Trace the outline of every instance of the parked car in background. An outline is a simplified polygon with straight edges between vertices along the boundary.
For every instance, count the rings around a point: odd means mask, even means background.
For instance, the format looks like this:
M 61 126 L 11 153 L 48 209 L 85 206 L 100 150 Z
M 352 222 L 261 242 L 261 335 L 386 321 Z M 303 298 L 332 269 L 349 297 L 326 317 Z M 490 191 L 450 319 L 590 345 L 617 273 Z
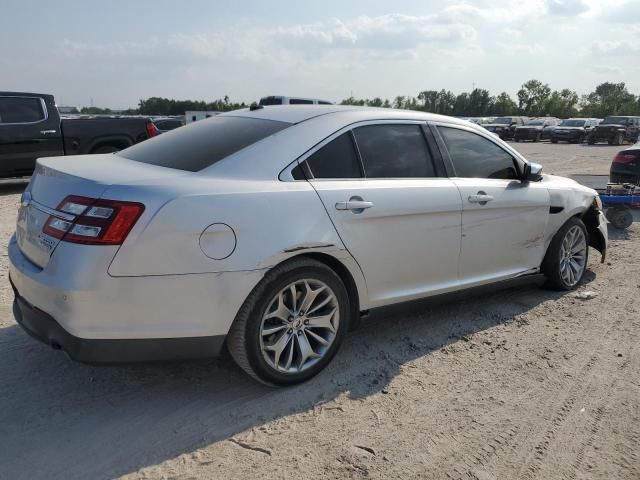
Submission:
M 37 158 L 64 155 L 73 155 L 93 153 L 108 153 L 126 148 L 156 135 L 157 129 L 149 118 L 139 117 L 104 118 L 79 118 L 61 119 L 52 95 L 32 93 L 10 92 L 0 92 L 0 177 L 4 178 L 31 175 Z
M 640 131 L 640 116 L 608 116 L 598 125 L 592 130 L 587 139 L 589 144 L 593 144 L 605 141 L 610 145 L 621 145 L 626 141 L 633 143 L 638 142 Z
M 550 139 L 552 143 L 556 143 L 560 141 L 566 141 L 570 143 L 583 143 L 587 138 L 590 133 L 598 124 L 600 120 L 593 118 L 571 118 L 564 120 L 556 127 L 551 130 Z
M 499 137 L 503 140 L 509 140 L 513 138 L 516 128 L 524 125 L 527 119 L 526 117 L 518 116 L 505 116 L 501 117 L 496 117 L 492 123 L 481 125 L 486 129 Z
M 225 346 L 244 371 L 267 384 L 286 385 L 301 382 L 320 372 L 332 360 L 350 327 L 357 324 L 363 310 L 541 273 L 551 287 L 564 290 L 575 288 L 584 276 L 591 245 L 605 255 L 607 243 L 606 224 L 596 192 L 571 180 L 549 175 L 482 127 L 448 117 L 411 111 L 316 105 L 255 108 L 230 112 L 180 128 L 110 156 L 87 155 L 81 159 L 42 158 L 22 198 L 15 235 L 9 242 L 10 279 L 15 290 L 15 318 L 30 334 L 84 362 L 120 362 L 214 356 Z
M 185 125 L 184 119 L 182 118 L 166 117 L 168 118 L 153 118 L 152 120 L 154 124 L 158 130 L 158 134 L 164 133 L 182 126 Z
M 283 96 L 265 96 L 260 99 L 259 105 L 263 106 L 282 105 L 310 105 L 314 104 L 323 105 L 331 105 L 334 103 L 326 100 L 315 99 L 309 98 L 291 97 Z
M 520 126 L 516 127 L 513 138 L 517 142 L 525 140 L 530 140 L 536 142 L 550 138 L 551 129 L 555 127 L 560 123 L 559 119 L 552 117 L 547 118 L 538 118 L 527 120 L 524 126 Z
M 636 185 L 640 185 L 640 141 L 632 146 L 617 153 L 613 159 L 610 169 L 610 183 L 630 183 Z

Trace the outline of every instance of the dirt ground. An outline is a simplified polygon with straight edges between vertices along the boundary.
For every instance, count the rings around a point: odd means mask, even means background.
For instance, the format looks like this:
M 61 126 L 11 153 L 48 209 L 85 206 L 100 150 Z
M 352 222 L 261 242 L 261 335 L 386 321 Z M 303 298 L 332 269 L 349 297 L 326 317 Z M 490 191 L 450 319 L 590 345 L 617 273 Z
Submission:
M 550 292 L 529 284 L 496 292 L 431 301 L 379 312 L 351 334 L 332 365 L 312 381 L 291 389 L 272 389 L 256 384 L 226 359 L 186 364 L 95 367 L 78 364 L 29 338 L 14 322 L 11 312 L 12 295 L 6 276 L 6 245 L 13 228 L 22 183 L 8 182 L 0 186 L 0 267 L 5 278 L 0 285 L 0 479 L 94 479 L 122 477 L 133 479 L 287 478 L 566 479 L 640 479 L 640 222 L 624 232 L 612 231 L 608 261 L 602 265 L 593 250 L 589 270 L 578 292 L 593 291 L 596 297 L 583 301 L 571 293 Z M 532 160 L 543 164 L 547 172 L 563 174 L 606 174 L 617 147 L 537 144 L 512 144 Z

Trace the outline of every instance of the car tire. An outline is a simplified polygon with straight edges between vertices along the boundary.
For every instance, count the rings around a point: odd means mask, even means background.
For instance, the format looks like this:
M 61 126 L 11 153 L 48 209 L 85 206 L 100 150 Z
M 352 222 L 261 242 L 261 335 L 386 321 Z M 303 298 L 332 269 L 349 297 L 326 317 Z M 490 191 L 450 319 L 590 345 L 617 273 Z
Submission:
M 558 140 L 553 138 L 551 139 L 551 143 L 557 144 L 558 142 Z
M 541 270 L 546 277 L 546 286 L 555 290 L 571 290 L 579 284 L 587 268 L 589 248 L 588 233 L 584 223 L 576 217 L 571 217 L 555 234 L 549 246 L 542 263 Z
M 534 137 L 534 142 L 540 142 L 542 137 L 540 133 L 536 134 L 535 139 Z
M 520 139 L 516 137 L 514 137 L 514 142 L 519 143 Z
M 614 137 L 613 144 L 614 145 L 618 146 L 623 144 L 624 142 L 624 138 L 623 134 L 619 133 Z
M 227 347 L 233 359 L 248 374 L 262 383 L 273 386 L 285 386 L 304 382 L 320 372 L 335 356 L 349 328 L 351 311 L 349 295 L 340 277 L 328 266 L 318 261 L 304 257 L 286 262 L 270 270 L 249 295 L 237 315 L 227 337 Z M 305 295 L 311 295 L 319 290 L 308 304 Z M 305 315 L 299 315 L 297 310 L 305 311 Z M 317 307 L 327 300 L 326 306 Z
M 633 215 L 631 211 L 628 207 L 620 206 L 612 207 L 607 210 L 605 215 L 608 221 L 617 229 L 623 230 L 627 228 L 632 225 L 633 221 Z
M 587 142 L 589 145 L 593 145 L 597 142 L 595 142 L 595 138 L 594 138 L 590 136 L 589 136 L 587 140 Z

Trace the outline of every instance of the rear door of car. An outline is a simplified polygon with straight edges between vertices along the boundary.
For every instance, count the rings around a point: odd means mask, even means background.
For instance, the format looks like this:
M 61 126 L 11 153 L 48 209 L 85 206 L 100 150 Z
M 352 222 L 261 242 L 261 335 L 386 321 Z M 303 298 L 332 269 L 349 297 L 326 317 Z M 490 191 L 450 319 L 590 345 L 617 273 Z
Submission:
M 523 163 L 515 155 L 486 135 L 464 126 L 443 123 L 435 125 L 434 131 L 450 171 L 450 176 L 461 192 L 463 210 L 462 217 L 462 235 L 459 274 L 462 284 L 478 284 L 507 277 L 539 267 L 544 253 L 544 234 L 549 212 L 550 197 L 547 188 L 539 182 L 526 182 L 519 179 Z
M 461 197 L 453 181 L 447 178 L 438 152 L 429 147 L 428 140 L 431 135 L 424 122 L 406 121 L 378 121 L 361 123 L 337 132 L 317 146 L 300 160 L 300 164 L 323 203 L 343 242 L 358 263 L 365 276 L 370 303 L 375 306 L 421 297 L 428 293 L 453 289 L 457 284 L 457 272 L 460 247 L 461 213 Z
M 58 114 L 51 96 L 49 103 L 45 98 L 34 96 L 8 95 L 0 95 L 0 176 L 29 175 L 35 167 L 36 158 L 41 157 L 63 155 L 63 150 Z

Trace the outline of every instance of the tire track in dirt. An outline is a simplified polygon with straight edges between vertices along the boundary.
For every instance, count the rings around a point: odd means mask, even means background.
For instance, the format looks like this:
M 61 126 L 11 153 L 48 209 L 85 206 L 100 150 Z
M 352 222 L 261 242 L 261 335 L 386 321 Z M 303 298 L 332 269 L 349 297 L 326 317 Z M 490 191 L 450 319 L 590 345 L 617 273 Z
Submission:
M 575 378 L 574 382 L 560 405 L 556 409 L 547 429 L 533 449 L 533 453 L 529 455 L 527 460 L 520 469 L 516 477 L 525 480 L 533 480 L 545 464 L 545 460 L 550 450 L 570 416 L 575 412 L 573 408 L 578 398 L 585 398 L 584 392 L 594 391 L 599 388 L 609 392 L 615 385 L 616 379 L 614 378 L 605 386 L 600 382 L 586 381 L 586 378 L 594 368 L 599 359 L 598 353 L 594 353 L 581 369 L 579 374 Z M 589 434 L 585 436 L 579 436 L 580 445 L 576 457 L 571 464 L 577 466 L 571 470 L 569 478 L 575 478 L 576 470 L 580 467 L 586 448 L 591 445 L 596 434 L 605 412 L 605 406 L 600 406 L 595 409 L 596 413 L 590 423 Z M 604 334 L 598 340 L 599 345 L 604 345 L 613 334 L 619 332 L 622 321 L 618 316 L 609 326 Z M 632 299 L 625 301 L 625 305 L 632 304 Z

